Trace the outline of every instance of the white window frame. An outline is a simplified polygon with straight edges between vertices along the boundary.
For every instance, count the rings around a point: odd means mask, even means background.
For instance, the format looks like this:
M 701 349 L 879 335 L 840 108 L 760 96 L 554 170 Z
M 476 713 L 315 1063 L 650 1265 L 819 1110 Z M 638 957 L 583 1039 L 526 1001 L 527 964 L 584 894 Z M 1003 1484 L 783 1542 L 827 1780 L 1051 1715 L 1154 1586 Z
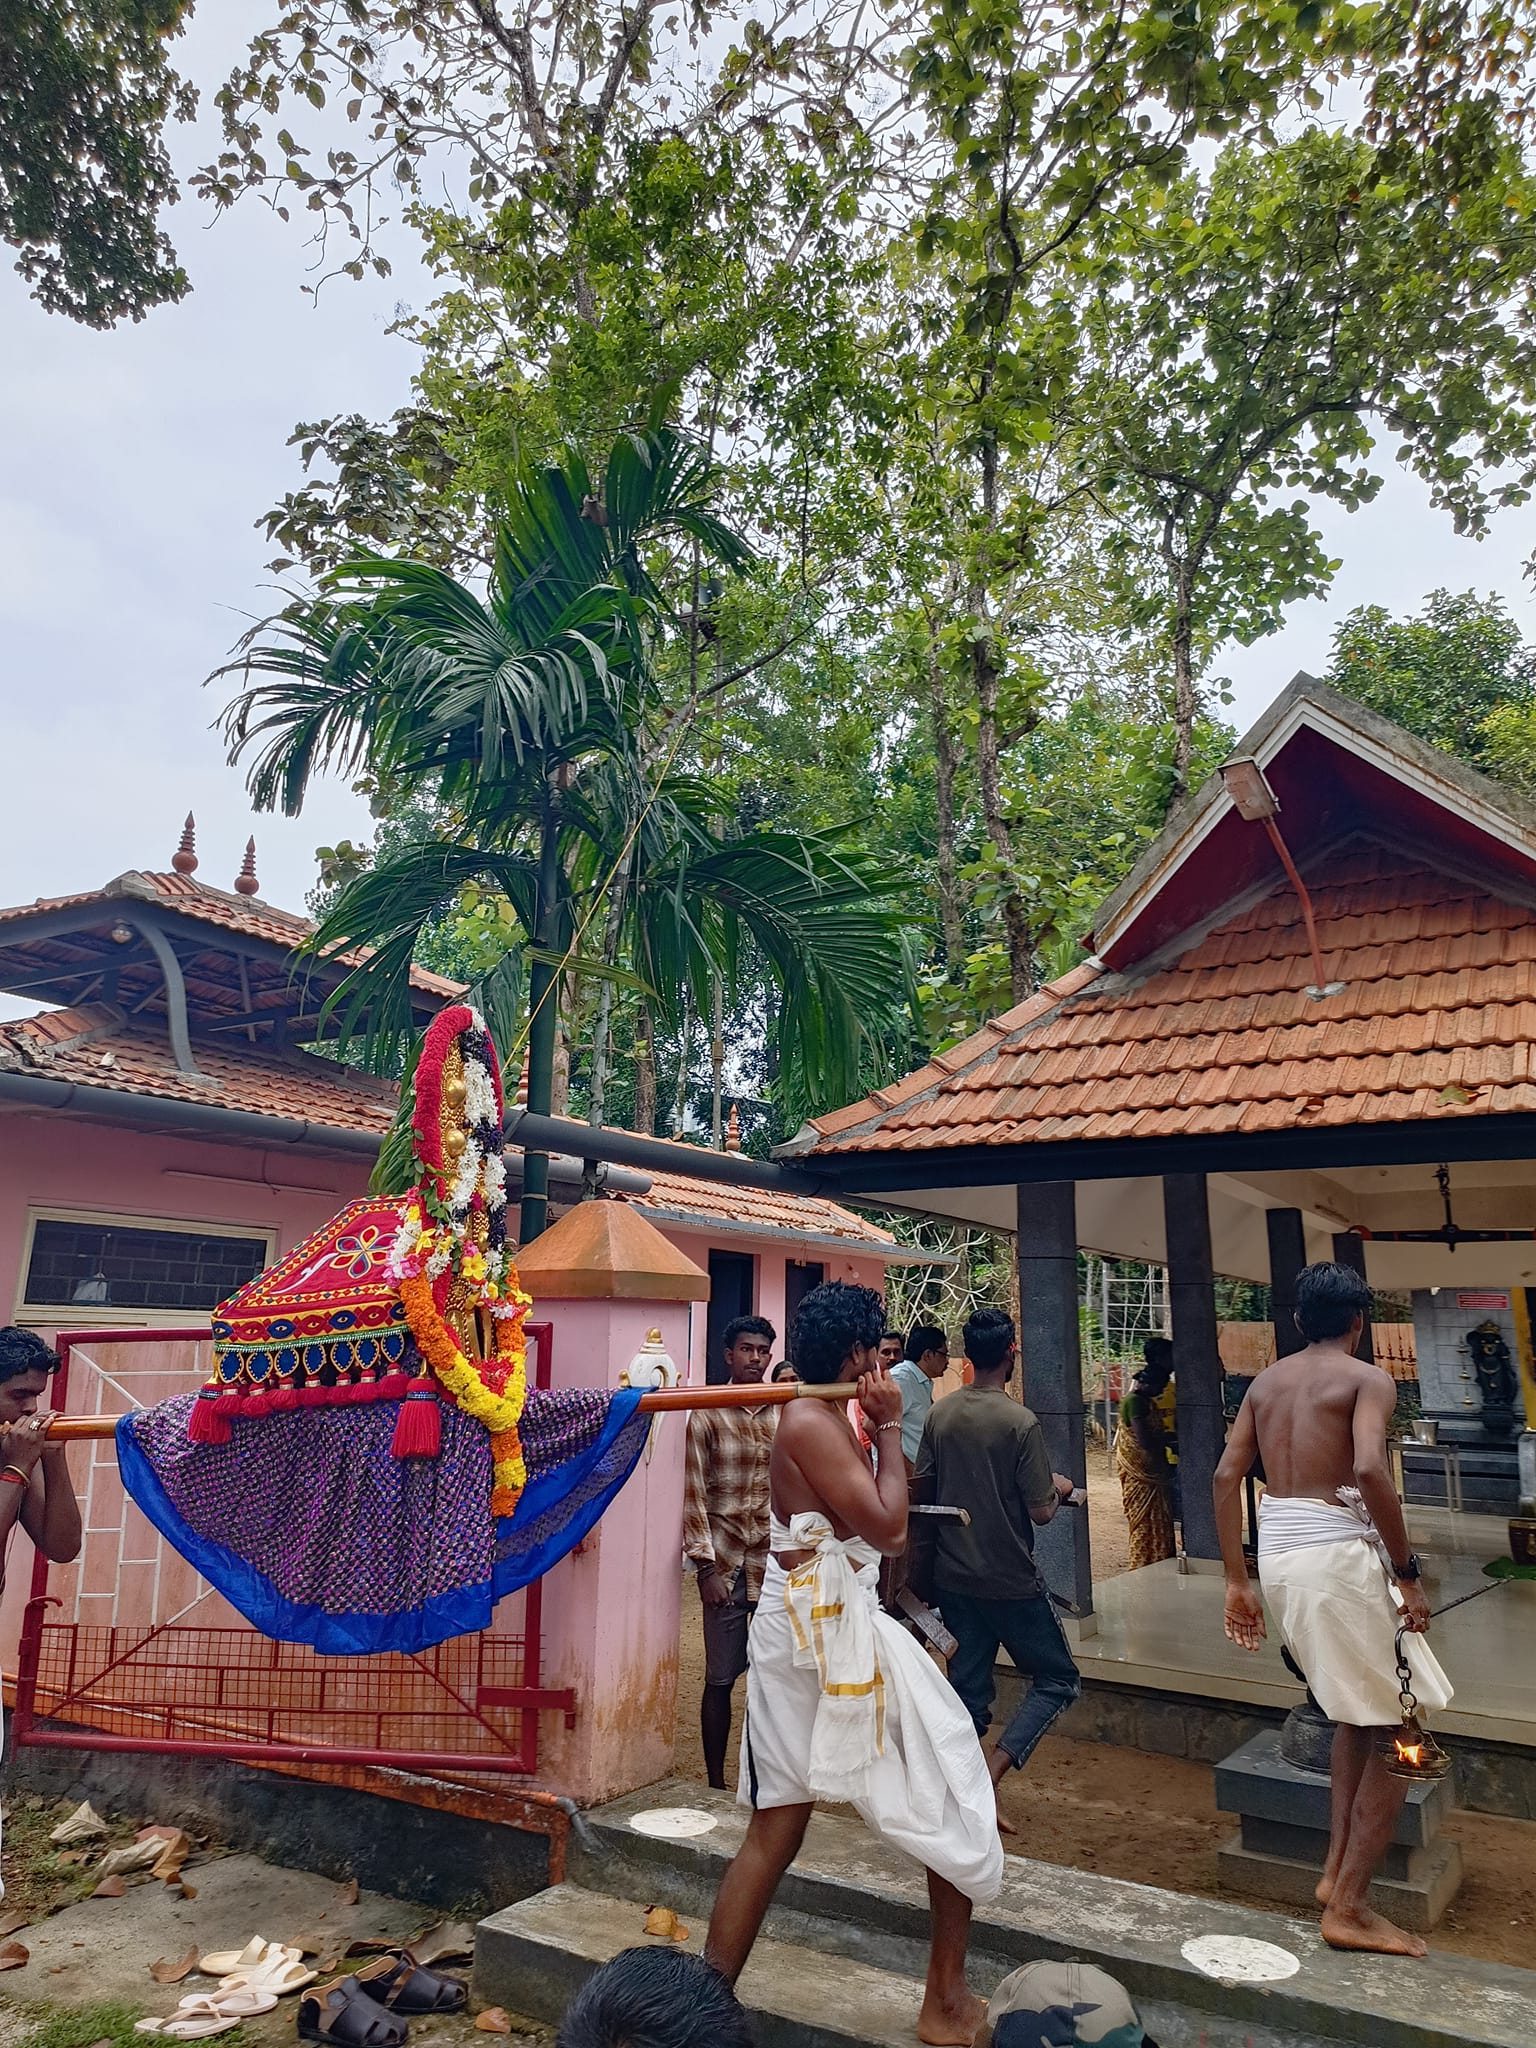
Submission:
M 206 1328 L 214 1311 L 117 1306 L 113 1304 L 33 1303 L 25 1298 L 37 1223 L 58 1222 L 97 1227 L 172 1232 L 203 1237 L 254 1239 L 265 1242 L 264 1269 L 276 1258 L 278 1230 L 271 1224 L 202 1220 L 77 1208 L 64 1205 L 41 1205 L 27 1209 L 12 1321 L 52 1329 Z

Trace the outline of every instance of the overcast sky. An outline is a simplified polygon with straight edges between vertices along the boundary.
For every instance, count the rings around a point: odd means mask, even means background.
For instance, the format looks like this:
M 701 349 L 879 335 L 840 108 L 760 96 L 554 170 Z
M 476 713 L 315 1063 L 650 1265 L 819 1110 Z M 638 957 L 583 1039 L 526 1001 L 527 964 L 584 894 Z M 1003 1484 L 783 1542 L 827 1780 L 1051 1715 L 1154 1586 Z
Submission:
M 252 523 L 300 474 L 286 439 L 296 423 L 347 409 L 382 418 L 408 397 L 411 349 L 385 331 L 401 303 L 429 293 L 403 242 L 389 283 L 335 281 L 314 302 L 300 292 L 307 260 L 300 232 L 252 204 L 214 222 L 185 199 L 169 221 L 195 290 L 182 305 L 100 335 L 36 308 L 21 281 L 0 265 L 0 358 L 7 366 L 0 458 L 0 666 L 4 707 L 0 904 L 94 886 L 130 867 L 166 867 L 188 808 L 197 815 L 201 878 L 228 888 L 253 831 L 263 895 L 301 909 L 319 844 L 368 832 L 367 810 L 342 786 L 318 789 L 298 821 L 255 817 L 211 727 L 224 686 L 202 687 L 248 621 L 272 608 L 261 564 L 273 552 Z M 1536 543 L 1536 522 L 1516 513 L 1483 545 L 1457 541 L 1415 484 L 1394 478 L 1373 508 L 1324 520 L 1329 549 L 1344 560 L 1330 602 L 1297 606 L 1284 634 L 1222 659 L 1239 692 L 1230 716 L 1245 725 L 1299 667 L 1322 670 L 1336 619 L 1363 601 L 1409 612 L 1437 585 L 1503 592 L 1528 635 L 1536 631 L 1521 565 Z M 206 87 L 218 78 L 269 2 L 208 4 L 181 49 L 186 70 Z M 184 168 L 209 154 L 207 127 L 177 143 Z

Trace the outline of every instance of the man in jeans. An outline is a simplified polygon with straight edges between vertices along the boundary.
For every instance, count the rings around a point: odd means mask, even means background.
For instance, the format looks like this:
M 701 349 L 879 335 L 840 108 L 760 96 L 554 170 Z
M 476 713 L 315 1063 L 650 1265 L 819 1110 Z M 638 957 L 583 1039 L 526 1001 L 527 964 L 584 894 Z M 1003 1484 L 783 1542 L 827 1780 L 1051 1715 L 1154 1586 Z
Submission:
M 761 1587 L 769 1540 L 769 1464 L 778 1412 L 773 1406 L 695 1410 L 689 1417 L 685 1489 L 684 1550 L 695 1569 L 702 1605 L 706 1668 L 701 1707 L 701 1736 L 708 1783 L 725 1790 L 725 1762 L 731 1724 L 733 1685 L 748 1671 L 747 1630 Z M 762 1316 L 744 1316 L 729 1321 L 724 1332 L 724 1360 L 731 1383 L 738 1385 L 762 1384 L 768 1372 L 776 1331 Z
M 983 1309 L 968 1319 L 962 1339 L 975 1379 L 932 1407 L 919 1451 L 913 1488 L 916 1500 L 966 1509 L 969 1525 L 947 1518 L 932 1518 L 934 1597 L 959 1645 L 948 1674 L 984 1742 L 990 1725 L 998 1648 L 1003 1646 L 1031 1688 L 987 1759 L 995 1787 L 1010 1768 L 1023 1767 L 1043 1735 L 1080 1693 L 1080 1680 L 1067 1643 L 1034 1558 L 1032 1529 L 1050 1522 L 1074 1491 L 1071 1480 L 1051 1470 L 1038 1418 L 1006 1391 L 1017 1356 L 1014 1324 L 1001 1310 Z M 998 1807 L 1000 1830 L 1014 1832 Z

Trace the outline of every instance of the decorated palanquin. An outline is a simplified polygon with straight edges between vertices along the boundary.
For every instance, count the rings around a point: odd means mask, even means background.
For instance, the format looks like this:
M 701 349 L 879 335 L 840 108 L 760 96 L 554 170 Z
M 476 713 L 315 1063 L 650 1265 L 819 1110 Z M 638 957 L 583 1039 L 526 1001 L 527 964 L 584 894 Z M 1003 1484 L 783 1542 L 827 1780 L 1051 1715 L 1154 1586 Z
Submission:
M 123 1417 L 118 1429 L 119 1462 L 129 1493 L 170 1542 L 262 1632 L 333 1655 L 413 1650 L 488 1626 L 496 1600 L 542 1574 L 588 1532 L 634 1467 L 648 1434 L 637 1391 L 528 1389 L 528 1309 L 509 1250 L 501 1137 L 503 1105 L 497 1054 L 480 1016 L 457 1004 L 441 1013 L 429 1029 L 416 1074 L 413 1140 L 418 1180 L 407 1196 L 361 1198 L 223 1305 L 214 1320 L 214 1371 L 202 1390 Z

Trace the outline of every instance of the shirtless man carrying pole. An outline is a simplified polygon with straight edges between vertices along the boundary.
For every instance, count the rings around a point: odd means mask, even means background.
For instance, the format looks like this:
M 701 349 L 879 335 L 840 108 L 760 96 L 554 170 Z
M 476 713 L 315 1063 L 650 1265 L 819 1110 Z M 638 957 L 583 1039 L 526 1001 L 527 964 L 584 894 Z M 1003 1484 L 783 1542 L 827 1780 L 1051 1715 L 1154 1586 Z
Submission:
M 1391 1841 L 1408 1783 L 1387 1773 L 1381 1752 L 1400 1719 L 1394 1637 L 1402 1626 L 1417 1699 L 1426 1709 L 1444 1708 L 1452 1696 L 1446 1676 L 1422 1639 L 1431 1614 L 1388 1465 L 1386 1435 L 1396 1398 L 1395 1382 L 1383 1369 L 1354 1358 L 1371 1300 L 1368 1286 L 1351 1268 L 1325 1263 L 1308 1267 L 1297 1277 L 1296 1322 L 1308 1346 L 1264 1369 L 1248 1391 L 1214 1480 L 1216 1514 L 1226 1576 L 1225 1631 L 1229 1639 L 1255 1652 L 1265 1634 L 1262 1602 L 1249 1581 L 1242 1549 L 1241 1489 L 1256 1457 L 1262 1462 L 1266 1489 L 1260 1508 L 1258 1543 L 1260 1583 L 1286 1642 L 1324 1712 L 1337 1724 L 1332 1746 L 1331 1844 L 1317 1895 L 1323 1906 L 1321 1934 L 1332 1946 L 1422 1957 L 1427 1945 L 1368 1908 L 1370 1883 Z
M 906 1542 L 909 1504 L 900 1390 L 875 1361 L 883 1325 L 880 1298 L 867 1288 L 829 1282 L 809 1292 L 797 1312 L 792 1350 L 802 1381 L 854 1383 L 874 1446 L 874 1462 L 857 1440 L 842 1400 L 798 1400 L 782 1410 L 770 1462 L 770 1553 L 749 1645 L 748 1691 L 738 1798 L 754 1809 L 744 1842 L 722 1881 L 711 1918 L 705 1954 L 733 1983 L 744 1966 L 780 1879 L 799 1850 L 815 1800 L 849 1801 L 874 1833 L 926 1866 L 932 1918 L 930 1960 L 917 2031 L 922 2042 L 969 2048 L 987 2008 L 967 1987 L 965 1967 L 972 1904 L 996 1897 L 1004 1877 L 991 1779 L 969 1716 L 952 1689 L 908 1632 L 878 1608 L 876 1588 L 880 1556 L 900 1553 Z

